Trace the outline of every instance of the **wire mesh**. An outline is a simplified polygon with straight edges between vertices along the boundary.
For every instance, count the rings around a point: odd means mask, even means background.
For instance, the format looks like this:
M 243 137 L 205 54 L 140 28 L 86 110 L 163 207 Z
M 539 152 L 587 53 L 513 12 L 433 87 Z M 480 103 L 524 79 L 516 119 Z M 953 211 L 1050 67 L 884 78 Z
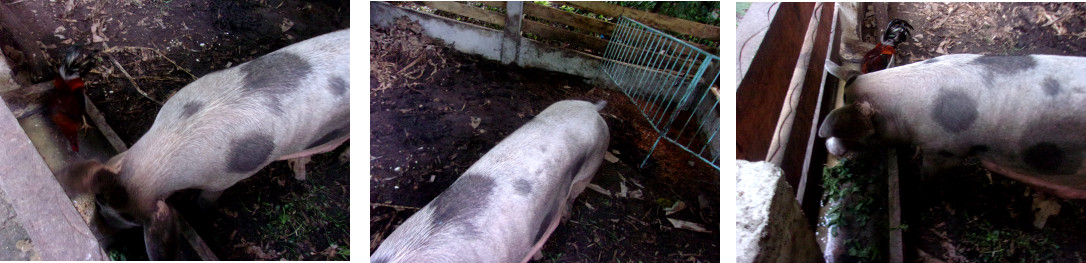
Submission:
M 645 164 L 662 140 L 671 142 L 719 170 L 719 90 L 717 80 L 719 76 L 719 57 L 704 51 L 674 37 L 626 17 L 620 17 L 605 51 L 600 68 L 601 75 L 618 87 L 639 109 L 658 134 L 656 139 L 641 166 Z

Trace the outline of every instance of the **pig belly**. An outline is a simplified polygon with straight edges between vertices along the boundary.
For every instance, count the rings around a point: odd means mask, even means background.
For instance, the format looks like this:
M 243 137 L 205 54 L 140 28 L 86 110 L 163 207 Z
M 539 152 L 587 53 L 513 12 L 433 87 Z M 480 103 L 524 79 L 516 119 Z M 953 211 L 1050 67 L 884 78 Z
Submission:
M 1086 186 L 1080 184 L 1076 186 L 1062 184 L 1054 182 L 1050 180 L 1045 180 L 1040 178 L 1049 175 L 1043 175 L 1039 176 L 1022 174 L 1008 168 L 986 160 L 981 161 L 983 166 L 993 172 L 1000 174 L 1055 195 L 1065 199 L 1086 199 Z M 1069 175 L 1072 176 L 1085 176 L 1083 175 Z
M 284 155 L 276 160 L 284 160 L 293 159 L 297 158 L 310 156 L 316 154 L 332 151 L 340 145 L 345 142 L 350 138 L 348 137 L 344 137 L 342 138 L 336 139 L 329 143 L 295 153 Z

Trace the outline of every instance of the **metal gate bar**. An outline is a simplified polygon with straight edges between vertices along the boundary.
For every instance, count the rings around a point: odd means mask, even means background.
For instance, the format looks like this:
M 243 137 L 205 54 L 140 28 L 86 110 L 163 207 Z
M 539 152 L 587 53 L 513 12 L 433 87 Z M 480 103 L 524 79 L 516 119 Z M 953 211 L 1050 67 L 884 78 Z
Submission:
M 680 147 L 719 170 L 719 98 L 717 84 L 719 76 L 719 57 L 704 51 L 674 37 L 626 17 L 620 17 L 606 50 L 599 71 L 616 85 L 639 109 L 641 113 L 659 135 L 641 165 L 644 166 L 662 138 Z

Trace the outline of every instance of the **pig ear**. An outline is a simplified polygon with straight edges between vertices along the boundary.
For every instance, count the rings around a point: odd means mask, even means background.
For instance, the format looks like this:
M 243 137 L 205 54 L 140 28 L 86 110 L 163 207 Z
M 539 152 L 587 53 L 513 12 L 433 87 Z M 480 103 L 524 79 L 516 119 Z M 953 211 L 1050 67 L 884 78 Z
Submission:
M 114 188 L 114 185 L 120 185 L 117 181 L 117 173 L 104 165 L 94 160 L 84 161 L 75 163 L 67 167 L 62 173 L 61 183 L 65 190 L 71 194 L 94 193 L 99 193 L 104 188 Z
M 158 200 L 156 204 L 156 208 L 149 223 L 144 225 L 144 234 L 145 248 L 151 260 L 171 260 L 176 259 L 178 250 L 177 241 L 179 231 L 176 212 L 162 200 Z
M 836 137 L 851 139 L 860 139 L 874 133 L 874 128 L 871 121 L 873 111 L 868 103 L 864 102 L 858 102 L 834 110 L 826 117 L 819 130 L 819 137 L 825 138 Z

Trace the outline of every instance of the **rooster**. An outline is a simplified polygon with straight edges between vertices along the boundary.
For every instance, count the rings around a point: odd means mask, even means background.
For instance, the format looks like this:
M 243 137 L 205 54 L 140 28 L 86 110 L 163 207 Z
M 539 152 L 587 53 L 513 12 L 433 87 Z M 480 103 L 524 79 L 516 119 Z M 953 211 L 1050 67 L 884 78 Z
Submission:
M 865 54 L 862 64 L 861 73 L 868 73 L 878 71 L 886 68 L 890 66 L 894 57 L 896 46 L 909 38 L 910 32 L 913 28 L 910 24 L 903 20 L 895 19 L 890 22 L 876 47 Z
M 54 80 L 53 96 L 46 102 L 50 117 L 70 143 L 72 151 L 79 152 L 77 136 L 80 129 L 87 126 L 84 118 L 85 106 L 85 93 L 84 88 L 85 84 L 81 76 L 86 74 L 90 70 L 89 58 L 90 54 L 82 50 L 82 45 L 77 44 L 69 48 L 58 69 L 58 75 Z

